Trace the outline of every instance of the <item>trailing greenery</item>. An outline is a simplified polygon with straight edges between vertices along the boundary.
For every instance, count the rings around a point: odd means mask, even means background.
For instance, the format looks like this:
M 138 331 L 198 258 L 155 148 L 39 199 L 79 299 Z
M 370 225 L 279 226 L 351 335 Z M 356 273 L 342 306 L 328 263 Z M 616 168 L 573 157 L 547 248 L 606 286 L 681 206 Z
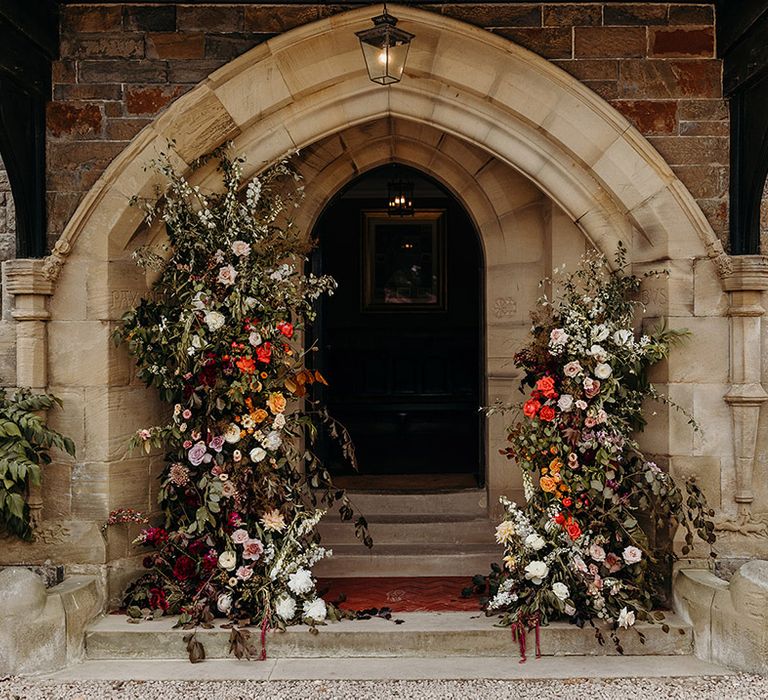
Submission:
M 49 451 L 53 446 L 74 456 L 75 446 L 72 440 L 49 428 L 36 412 L 47 411 L 62 403 L 56 397 L 45 394 L 32 394 L 29 389 L 19 389 L 12 393 L 7 390 L 0 390 L 0 531 L 27 540 L 32 539 L 32 532 L 27 494 L 30 485 L 39 485 L 41 480 L 41 466 L 51 463 Z

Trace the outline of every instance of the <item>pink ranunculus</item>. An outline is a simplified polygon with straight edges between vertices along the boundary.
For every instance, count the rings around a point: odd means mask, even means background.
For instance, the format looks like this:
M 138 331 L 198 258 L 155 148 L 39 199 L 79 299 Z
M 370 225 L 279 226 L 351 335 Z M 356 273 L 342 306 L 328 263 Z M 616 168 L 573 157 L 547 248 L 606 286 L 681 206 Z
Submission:
M 578 360 L 567 363 L 563 368 L 563 371 L 566 376 L 571 378 L 576 376 L 583 371 L 579 361 Z
M 257 561 L 264 551 L 263 543 L 257 539 L 248 539 L 243 546 L 243 559 Z
M 202 463 L 207 452 L 206 444 L 200 440 L 190 448 L 188 452 L 188 459 L 193 466 L 198 466 Z
M 246 530 L 241 528 L 236 530 L 232 534 L 232 539 L 233 543 L 238 544 L 244 544 L 250 540 L 250 536 Z
M 594 427 L 597 423 L 597 421 L 593 418 L 589 416 L 585 418 L 584 424 L 586 428 L 590 428 Z
M 212 438 L 209 443 L 209 447 L 219 454 L 222 451 L 223 445 L 225 441 L 223 435 L 219 435 Z

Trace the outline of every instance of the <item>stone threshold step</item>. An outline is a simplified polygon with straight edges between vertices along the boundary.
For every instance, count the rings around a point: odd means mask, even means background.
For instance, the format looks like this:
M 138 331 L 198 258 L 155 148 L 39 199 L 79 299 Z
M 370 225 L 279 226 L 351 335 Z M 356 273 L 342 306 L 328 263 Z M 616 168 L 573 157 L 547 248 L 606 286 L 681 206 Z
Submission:
M 368 519 L 369 530 L 376 548 L 381 545 L 392 545 L 400 543 L 417 544 L 442 544 L 460 545 L 478 544 L 493 545 L 495 541 L 494 533 L 495 527 L 489 520 L 483 518 L 459 520 L 398 520 L 399 516 L 393 516 L 387 521 L 377 517 Z M 324 546 L 349 545 L 358 543 L 352 523 L 329 521 L 321 521 L 318 530 Z
M 470 578 L 476 574 L 485 574 L 489 572 L 491 563 L 501 561 L 501 551 L 496 544 L 396 544 L 375 545 L 370 551 L 360 544 L 347 544 L 335 545 L 323 542 L 334 551 L 332 557 L 321 560 L 312 568 L 316 576 L 328 577 L 435 576 L 466 576 Z
M 487 491 L 483 489 L 464 489 L 453 491 L 383 493 L 372 491 L 360 491 L 348 492 L 349 497 L 356 510 L 366 517 L 370 514 L 410 514 L 415 513 L 440 515 L 445 513 L 460 514 L 470 516 L 478 516 L 487 513 Z
M 392 619 L 403 619 L 401 624 L 379 618 L 360 621 L 347 620 L 322 626 L 315 636 L 304 625 L 292 627 L 285 632 L 268 633 L 267 651 L 270 658 L 345 657 L 517 657 L 520 650 L 509 629 L 495 626 L 497 619 L 464 612 L 420 612 L 395 614 Z M 173 628 L 175 617 L 130 624 L 123 615 L 108 615 L 92 624 L 85 635 L 86 655 L 88 659 L 186 659 L 187 653 L 183 637 L 190 632 Z M 619 634 L 626 656 L 668 655 L 690 655 L 693 648 L 692 629 L 671 614 L 666 622 L 672 630 L 665 634 L 659 625 L 638 624 L 637 628 L 647 636 L 643 645 L 634 630 L 620 630 Z M 613 644 L 599 645 L 591 628 L 580 628 L 566 623 L 554 623 L 540 630 L 542 656 L 609 656 L 617 654 Z M 230 631 L 216 627 L 210 630 L 198 629 L 196 638 L 204 644 L 207 658 L 227 658 Z M 534 650 L 534 637 L 531 633 L 528 644 L 529 656 Z M 254 626 L 252 633 L 253 642 L 258 646 L 259 632 Z
M 624 678 L 671 678 L 736 675 L 731 670 L 688 656 L 661 656 L 609 657 L 581 656 L 532 658 L 523 664 L 508 656 L 483 658 L 466 656 L 429 658 L 403 657 L 397 659 L 370 657 L 338 659 L 276 658 L 270 657 L 265 661 L 238 661 L 234 659 L 211 659 L 192 665 L 187 659 L 159 660 L 108 660 L 88 661 L 36 679 L 46 683 L 58 682 L 100 680 L 111 681 L 146 681 L 325 680 L 464 680 L 473 679 L 522 680 Z

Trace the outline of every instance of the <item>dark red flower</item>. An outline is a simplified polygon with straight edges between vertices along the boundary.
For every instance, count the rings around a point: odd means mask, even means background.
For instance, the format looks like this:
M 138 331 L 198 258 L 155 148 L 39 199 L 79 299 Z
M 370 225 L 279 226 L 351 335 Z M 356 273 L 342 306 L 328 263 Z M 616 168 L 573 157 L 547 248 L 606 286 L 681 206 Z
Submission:
M 167 611 L 169 607 L 165 592 L 163 589 L 155 587 L 149 590 L 149 607 L 154 610 L 158 609 L 162 609 L 163 611 Z
M 173 568 L 173 573 L 176 579 L 180 581 L 184 581 L 194 576 L 196 567 L 193 559 L 185 555 L 181 555 L 177 560 Z
M 562 513 L 558 513 L 555 517 L 554 519 L 557 524 L 562 525 L 564 524 L 566 519 L 564 514 Z
M 168 534 L 165 529 L 157 527 L 150 527 L 145 530 L 145 543 L 160 547 L 168 541 Z
M 188 551 L 193 555 L 199 555 L 203 553 L 208 547 L 206 543 L 202 539 L 198 539 L 193 541 L 189 544 Z
M 569 497 L 567 497 L 562 500 L 562 502 L 564 506 L 570 508 L 573 504 L 573 500 Z
M 218 565 L 218 555 L 215 549 L 211 549 L 208 553 L 204 555 L 202 562 L 202 566 L 205 571 L 211 571 L 215 569 Z

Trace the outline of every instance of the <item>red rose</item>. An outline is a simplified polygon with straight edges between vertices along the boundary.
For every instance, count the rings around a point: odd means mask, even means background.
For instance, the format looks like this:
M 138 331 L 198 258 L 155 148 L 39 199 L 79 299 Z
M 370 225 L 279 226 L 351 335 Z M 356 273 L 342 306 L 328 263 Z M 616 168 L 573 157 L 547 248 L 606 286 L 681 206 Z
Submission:
M 569 497 L 565 497 L 562 502 L 565 507 L 571 507 L 573 504 L 573 500 Z
M 555 516 L 554 520 L 557 524 L 562 526 L 565 522 L 566 519 L 564 514 L 563 513 L 559 513 Z
M 256 348 L 257 359 L 261 362 L 267 364 L 271 361 L 271 344 L 268 340 Z
M 574 521 L 572 521 L 566 524 L 566 531 L 573 541 L 574 540 L 578 539 L 582 533 L 579 524 Z
M 294 335 L 294 330 L 293 326 L 290 322 L 282 321 L 276 326 L 282 335 L 290 339 Z
M 531 418 L 535 417 L 541 406 L 540 402 L 534 399 L 529 399 L 531 400 L 526 401 L 523 408 L 523 411 L 526 417 Z
M 540 419 L 544 421 L 552 421 L 555 417 L 556 413 L 553 407 L 545 405 L 541 409 L 539 413 Z
M 173 569 L 173 573 L 176 579 L 180 581 L 184 581 L 194 576 L 195 574 L 195 561 L 184 554 L 177 559 Z

